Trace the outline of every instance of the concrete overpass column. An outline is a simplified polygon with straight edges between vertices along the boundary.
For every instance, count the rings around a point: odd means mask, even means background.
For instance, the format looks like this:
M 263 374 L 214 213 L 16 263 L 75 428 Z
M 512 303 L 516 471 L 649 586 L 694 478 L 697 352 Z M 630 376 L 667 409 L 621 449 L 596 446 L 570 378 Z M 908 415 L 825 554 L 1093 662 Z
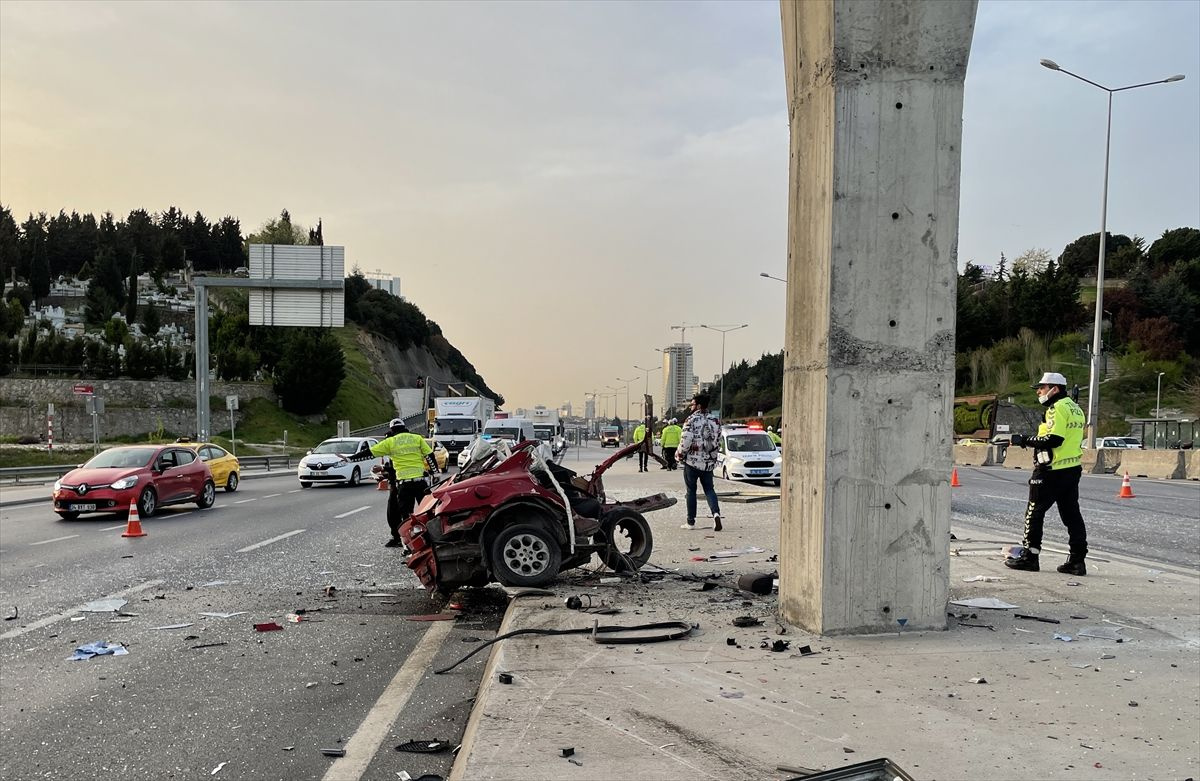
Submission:
M 963 88 L 976 10 L 975 0 L 802 0 L 781 0 L 790 130 L 788 305 L 784 366 L 784 491 L 781 522 L 780 601 L 783 619 L 822 634 L 896 631 L 900 620 L 910 629 L 944 628 L 947 595 L 957 237 Z

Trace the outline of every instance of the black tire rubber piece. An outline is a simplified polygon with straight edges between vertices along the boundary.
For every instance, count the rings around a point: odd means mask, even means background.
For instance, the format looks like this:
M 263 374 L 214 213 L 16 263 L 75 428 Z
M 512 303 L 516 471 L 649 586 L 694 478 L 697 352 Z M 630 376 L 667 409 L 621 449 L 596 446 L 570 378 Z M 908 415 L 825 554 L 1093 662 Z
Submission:
M 497 580 L 504 585 L 523 587 L 541 587 L 557 579 L 561 564 L 561 548 L 551 532 L 542 525 L 525 523 L 514 525 L 502 530 L 491 545 L 491 566 Z
M 599 554 L 606 567 L 616 572 L 638 571 L 649 561 L 653 548 L 653 535 L 649 524 L 641 514 L 629 508 L 617 508 L 604 515 L 602 522 L 611 532 L 613 547 L 607 547 Z M 620 543 L 624 541 L 628 542 L 628 550 Z

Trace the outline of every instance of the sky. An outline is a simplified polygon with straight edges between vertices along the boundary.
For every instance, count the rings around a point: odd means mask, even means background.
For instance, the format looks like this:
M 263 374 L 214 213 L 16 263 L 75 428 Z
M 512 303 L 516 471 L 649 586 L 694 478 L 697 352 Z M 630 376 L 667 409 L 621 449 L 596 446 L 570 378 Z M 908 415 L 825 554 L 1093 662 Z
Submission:
M 661 394 L 661 365 L 658 349 L 680 340 L 682 323 L 702 381 L 720 372 L 722 336 L 695 326 L 749 325 L 725 337 L 726 364 L 783 349 L 786 288 L 759 272 L 786 277 L 788 131 L 778 2 L 303 2 L 32 2 L 0 1 L 0 200 L 20 221 L 30 212 L 201 211 L 210 219 L 233 214 L 249 234 L 286 207 L 299 225 L 322 223 L 326 243 L 345 245 L 348 266 L 401 278 L 402 294 L 436 322 L 510 408 L 571 402 L 578 412 L 587 393 L 631 392 Z M 1036 247 L 1057 253 L 1078 236 L 1099 231 L 1106 103 L 1104 92 L 1037 64 L 1044 57 L 1108 87 L 1184 74 L 1188 80 L 1119 93 L 1114 100 L 1108 230 L 1153 240 L 1165 230 L 1200 222 L 1200 2 L 989 2 L 979 3 L 964 104 L 959 261 L 990 265 Z

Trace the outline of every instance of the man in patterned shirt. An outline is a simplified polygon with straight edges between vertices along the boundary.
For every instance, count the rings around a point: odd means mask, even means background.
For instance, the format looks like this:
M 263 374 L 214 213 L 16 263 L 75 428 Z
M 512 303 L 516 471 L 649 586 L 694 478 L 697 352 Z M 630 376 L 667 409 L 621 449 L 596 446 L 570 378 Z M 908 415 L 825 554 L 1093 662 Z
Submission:
M 694 530 L 697 505 L 697 480 L 702 485 L 714 522 L 714 531 L 722 531 L 722 524 L 718 500 L 713 485 L 713 473 L 717 464 L 720 429 L 719 422 L 708 413 L 709 396 L 703 393 L 694 395 L 691 405 L 692 413 L 684 422 L 682 435 L 675 459 L 684 464 L 684 478 L 687 491 L 686 503 L 687 521 L 681 528 Z

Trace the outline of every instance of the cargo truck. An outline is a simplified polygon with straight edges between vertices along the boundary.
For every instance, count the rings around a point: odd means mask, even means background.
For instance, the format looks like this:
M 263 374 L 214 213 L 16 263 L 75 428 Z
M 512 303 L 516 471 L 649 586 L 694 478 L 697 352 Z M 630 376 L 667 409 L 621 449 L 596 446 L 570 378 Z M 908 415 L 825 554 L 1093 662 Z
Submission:
M 558 456 L 566 448 L 563 426 L 558 411 L 539 405 L 526 413 L 533 424 L 536 438 L 549 446 L 554 456 Z
M 438 397 L 434 401 L 433 439 L 447 450 L 451 457 L 455 457 L 482 432 L 485 423 L 495 415 L 495 400 L 485 397 Z

